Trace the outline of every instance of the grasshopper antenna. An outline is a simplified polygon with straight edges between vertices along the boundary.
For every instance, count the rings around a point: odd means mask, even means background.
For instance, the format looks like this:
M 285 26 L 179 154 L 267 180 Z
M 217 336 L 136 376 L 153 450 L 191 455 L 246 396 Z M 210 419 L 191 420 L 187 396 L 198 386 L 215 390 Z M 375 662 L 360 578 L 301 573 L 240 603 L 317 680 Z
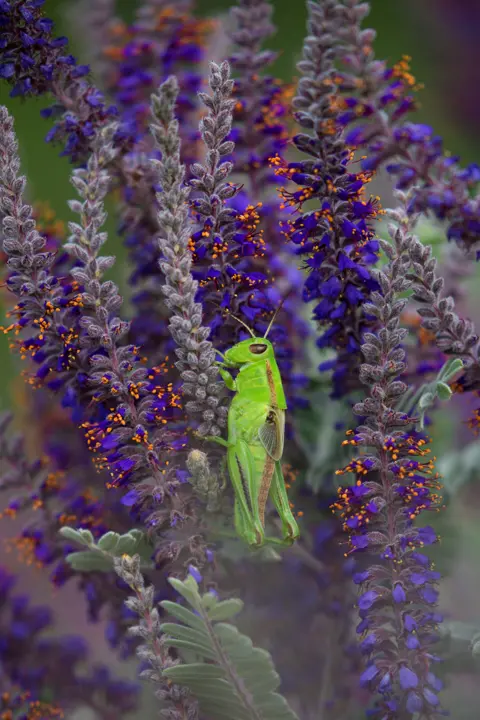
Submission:
M 227 309 L 221 308 L 220 304 L 215 302 L 216 301 L 210 301 L 210 302 L 226 312 L 228 315 L 241 324 L 245 327 L 253 338 L 257 337 L 251 328 L 242 320 L 234 315 Z
M 266 331 L 263 337 L 266 339 L 277 316 L 279 312 L 283 306 L 285 302 L 293 291 L 292 287 L 284 296 L 281 301 L 278 307 L 275 311 L 273 316 L 270 321 Z
M 253 338 L 257 337 L 251 328 L 243 321 L 239 318 L 235 316 L 227 310 L 227 314 L 229 315 L 235 320 L 244 326 L 248 331 Z

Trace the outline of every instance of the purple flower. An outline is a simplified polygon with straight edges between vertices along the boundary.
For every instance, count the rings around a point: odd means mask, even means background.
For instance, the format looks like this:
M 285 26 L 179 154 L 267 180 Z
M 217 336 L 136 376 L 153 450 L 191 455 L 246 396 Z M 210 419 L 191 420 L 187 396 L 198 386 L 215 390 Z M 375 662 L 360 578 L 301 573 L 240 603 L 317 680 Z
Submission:
M 411 692 L 407 695 L 406 709 L 411 713 L 416 713 L 421 711 L 423 707 L 423 703 L 421 697 L 417 694 L 419 693 Z
M 409 632 L 411 632 L 416 629 L 417 625 L 417 623 L 415 619 L 409 614 L 405 614 L 403 617 L 403 621 L 405 629 Z
M 413 634 L 411 634 L 407 636 L 406 641 L 406 645 L 411 651 L 420 647 L 420 642 L 417 635 Z
M 360 596 L 357 603 L 359 608 L 362 610 L 366 610 L 370 608 L 377 599 L 379 595 L 374 591 L 367 591 Z
M 7 79 L 11 78 L 14 75 L 15 71 L 15 67 L 13 63 L 4 63 L 0 65 L 0 77 Z
M 203 577 L 199 571 L 195 566 L 189 564 L 188 569 L 189 575 L 191 575 L 197 583 L 201 583 L 203 579 Z
M 402 603 L 406 601 L 406 594 L 404 589 L 402 585 L 398 583 L 394 586 L 392 594 L 393 598 L 396 603 Z
M 355 573 L 352 578 L 355 584 L 362 584 L 368 580 L 371 575 L 369 570 L 359 573 Z
M 161 189 L 155 187 L 156 180 L 150 164 L 150 159 L 158 159 L 158 151 L 154 147 L 149 129 L 151 92 L 172 74 L 176 75 L 181 89 L 176 107 L 182 144 L 181 148 L 182 160 L 188 166 L 198 159 L 198 115 L 200 104 L 197 94 L 202 87 L 201 67 L 206 45 L 214 26 L 210 23 L 193 17 L 184 4 L 171 3 L 165 8 L 154 10 L 148 24 L 138 23 L 122 26 L 114 37 L 109 38 L 108 53 L 111 58 L 111 72 L 106 75 L 107 89 L 118 110 L 119 127 L 115 137 L 123 151 L 114 169 L 113 180 L 120 187 L 119 214 L 122 219 L 119 230 L 127 247 L 132 268 L 129 280 L 133 288 L 134 318 L 129 332 L 130 342 L 142 347 L 153 366 L 174 350 L 166 326 L 161 294 L 159 288 L 162 282 L 161 271 L 158 264 L 161 254 L 156 240 L 155 191 Z
M 362 674 L 360 678 L 360 684 L 362 687 L 367 685 L 378 676 L 379 670 L 374 665 L 370 665 Z
M 400 685 L 404 691 L 406 690 L 417 687 L 419 683 L 417 675 L 409 668 L 406 666 L 402 666 L 399 670 L 399 679 Z
M 439 700 L 436 694 L 431 691 L 428 687 L 427 687 L 423 689 L 423 694 L 426 701 L 433 707 L 437 707 L 439 704 Z

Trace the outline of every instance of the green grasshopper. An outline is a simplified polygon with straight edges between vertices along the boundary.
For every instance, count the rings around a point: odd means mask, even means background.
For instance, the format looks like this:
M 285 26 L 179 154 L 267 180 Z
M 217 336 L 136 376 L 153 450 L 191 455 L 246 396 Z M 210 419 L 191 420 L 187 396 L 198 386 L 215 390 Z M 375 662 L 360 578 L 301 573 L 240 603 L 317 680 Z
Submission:
M 235 392 L 228 412 L 228 440 L 212 436 L 204 438 L 227 448 L 227 466 L 235 494 L 234 518 L 237 533 L 248 545 L 258 547 L 267 542 L 290 546 L 299 535 L 299 529 L 290 507 L 281 466 L 284 442 L 286 399 L 272 343 L 266 339 L 274 320 L 274 315 L 263 338 L 258 336 L 241 320 L 234 318 L 247 328 L 253 338 L 239 342 L 222 354 L 223 362 L 217 362 L 221 376 L 229 389 Z M 265 507 L 269 496 L 281 518 L 283 539 L 265 537 Z M 239 370 L 235 380 L 227 368 Z

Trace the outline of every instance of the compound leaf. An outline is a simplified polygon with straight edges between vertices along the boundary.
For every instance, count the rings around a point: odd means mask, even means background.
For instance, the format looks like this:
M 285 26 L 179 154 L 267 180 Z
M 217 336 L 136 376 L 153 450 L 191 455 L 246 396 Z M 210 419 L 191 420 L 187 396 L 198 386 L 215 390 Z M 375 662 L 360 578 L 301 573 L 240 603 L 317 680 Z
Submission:
M 240 600 L 233 599 L 218 601 L 214 593 L 200 594 L 196 580 L 190 575 L 185 582 L 173 578 L 169 581 L 177 591 L 188 603 L 192 610 L 167 600 L 161 603 L 163 609 L 178 619 L 182 624 L 168 622 L 161 625 L 165 644 L 178 650 L 184 662 L 164 670 L 164 675 L 177 684 L 187 686 L 198 700 L 202 714 L 210 720 L 299 720 L 282 695 L 277 692 L 280 681 L 268 652 L 255 647 L 250 639 L 226 621 L 238 614 L 243 605 Z M 188 663 L 185 651 L 193 652 L 198 661 Z

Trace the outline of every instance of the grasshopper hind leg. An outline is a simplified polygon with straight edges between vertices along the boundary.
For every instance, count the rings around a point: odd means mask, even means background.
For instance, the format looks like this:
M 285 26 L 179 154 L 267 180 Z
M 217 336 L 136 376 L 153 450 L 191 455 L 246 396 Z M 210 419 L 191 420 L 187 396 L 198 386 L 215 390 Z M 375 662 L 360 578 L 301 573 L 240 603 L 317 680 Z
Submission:
M 290 504 L 286 490 L 280 461 L 275 462 L 275 468 L 270 489 L 270 497 L 279 515 L 282 522 L 282 529 L 283 541 L 277 541 L 281 544 L 291 544 L 299 537 L 300 533 L 297 523 L 291 509 Z
M 263 543 L 261 539 L 260 541 L 259 533 L 254 530 L 248 516 L 243 512 L 241 503 L 235 498 L 234 509 L 234 519 L 236 532 L 238 536 L 251 547 L 256 547 Z
M 258 499 L 256 495 L 255 478 L 255 466 L 253 457 L 247 445 L 242 439 L 233 445 L 229 446 L 227 453 L 227 461 L 229 473 L 235 492 L 235 523 L 238 534 L 251 546 L 261 546 L 264 541 L 264 529 L 259 516 Z

